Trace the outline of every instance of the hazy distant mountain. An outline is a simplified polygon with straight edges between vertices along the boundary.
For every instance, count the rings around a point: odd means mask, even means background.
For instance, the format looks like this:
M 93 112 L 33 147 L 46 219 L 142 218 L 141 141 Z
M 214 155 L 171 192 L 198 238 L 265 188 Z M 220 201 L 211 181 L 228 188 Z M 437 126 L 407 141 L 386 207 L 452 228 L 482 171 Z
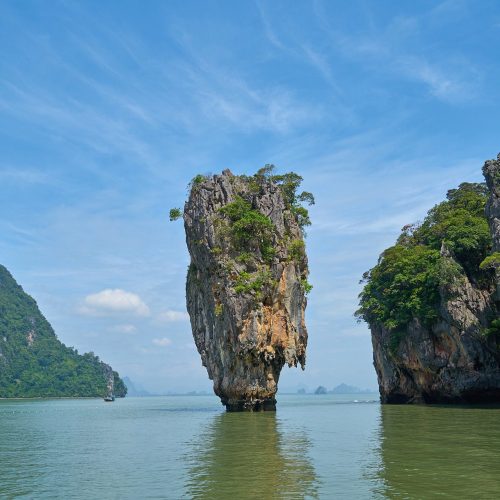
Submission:
M 314 393 L 314 394 L 319 395 L 327 394 L 327 390 L 326 388 L 322 386 L 318 386 Z
M 142 397 L 151 396 L 152 394 L 145 390 L 141 388 L 137 388 L 134 384 L 129 377 L 125 376 L 124 378 L 123 376 L 123 381 L 125 384 L 127 388 L 127 395 L 133 397 Z
M 355 386 L 348 385 L 343 383 L 341 383 L 341 384 L 337 386 L 330 391 L 328 392 L 335 394 L 346 394 L 367 393 L 373 392 L 367 389 L 362 389 Z

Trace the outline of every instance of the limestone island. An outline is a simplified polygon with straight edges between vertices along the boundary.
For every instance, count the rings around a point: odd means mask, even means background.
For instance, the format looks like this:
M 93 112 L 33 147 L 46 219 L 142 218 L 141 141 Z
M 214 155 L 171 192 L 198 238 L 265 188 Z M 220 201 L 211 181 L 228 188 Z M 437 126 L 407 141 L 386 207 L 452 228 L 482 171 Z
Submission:
M 307 302 L 306 296 L 312 287 L 307 280 L 309 271 L 304 239 L 304 227 L 310 224 L 308 212 L 304 204 L 314 204 L 312 193 L 297 192 L 303 178 L 294 173 L 274 175 L 272 165 L 267 165 L 252 176 L 234 175 L 227 169 L 220 175 L 195 177 L 190 185 L 190 193 L 183 212 L 173 208 L 170 213 L 171 220 L 183 217 L 187 244 L 191 260 L 187 274 L 186 297 L 194 341 L 215 391 L 228 411 L 259 411 L 276 409 L 276 394 L 280 373 L 285 363 L 290 367 L 300 365 L 304 369 L 306 357 L 307 333 L 304 315 Z
M 423 222 L 404 227 L 395 245 L 383 252 L 377 265 L 364 275 L 365 286 L 360 296 L 360 307 L 356 315 L 368 323 L 371 330 L 374 358 L 382 403 L 467 403 L 500 402 L 500 154 L 497 160 L 486 161 L 482 170 L 487 183 L 465 183 L 447 193 L 447 199 L 430 210 Z

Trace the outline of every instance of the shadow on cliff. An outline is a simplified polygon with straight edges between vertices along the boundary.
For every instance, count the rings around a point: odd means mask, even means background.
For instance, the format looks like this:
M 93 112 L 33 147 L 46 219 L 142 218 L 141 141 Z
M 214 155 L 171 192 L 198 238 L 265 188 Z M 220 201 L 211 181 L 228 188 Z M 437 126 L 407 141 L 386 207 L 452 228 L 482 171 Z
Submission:
M 498 456 L 497 444 L 500 437 L 500 428 L 498 424 L 500 413 L 499 408 L 416 406 L 388 406 L 381 406 L 380 443 L 381 466 L 378 473 L 382 483 L 380 493 L 386 498 L 432 498 L 436 497 L 457 498 L 477 498 L 478 493 L 483 498 L 498 498 L 499 481 L 497 468 Z
M 192 442 L 187 457 L 189 478 L 186 487 L 190 498 L 225 499 L 230 498 L 317 498 L 317 477 L 313 466 L 308 459 L 309 440 L 302 431 L 282 431 L 279 419 L 274 413 L 259 414 L 251 413 L 228 413 L 215 416 L 206 427 L 202 428 L 195 441 Z

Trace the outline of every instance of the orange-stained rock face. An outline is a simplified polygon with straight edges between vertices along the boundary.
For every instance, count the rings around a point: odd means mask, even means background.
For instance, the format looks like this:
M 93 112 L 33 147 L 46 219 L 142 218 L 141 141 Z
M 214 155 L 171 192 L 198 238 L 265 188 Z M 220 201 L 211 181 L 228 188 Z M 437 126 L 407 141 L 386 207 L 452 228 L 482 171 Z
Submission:
M 292 213 L 286 207 L 280 188 L 268 180 L 261 180 L 259 190 L 245 178 L 237 177 L 226 171 L 193 186 L 184 210 L 186 238 L 191 260 L 186 289 L 187 303 L 194 339 L 203 363 L 214 384 L 214 390 L 229 410 L 275 409 L 275 396 L 281 370 L 284 365 L 304 367 L 307 336 L 304 314 L 307 301 L 302 283 L 308 276 L 307 258 L 305 254 L 291 257 L 289 249 L 292 241 L 303 240 L 303 234 Z M 235 247 L 229 235 L 228 221 L 219 210 L 233 201 L 238 195 L 250 203 L 253 209 L 268 217 L 272 223 L 272 245 L 275 253 L 271 259 L 262 257 L 258 240 L 244 248 L 245 260 L 241 256 L 243 249 Z M 261 276 L 265 276 L 262 286 L 240 290 L 237 285 L 242 276 L 249 276 L 247 281 L 251 283 Z

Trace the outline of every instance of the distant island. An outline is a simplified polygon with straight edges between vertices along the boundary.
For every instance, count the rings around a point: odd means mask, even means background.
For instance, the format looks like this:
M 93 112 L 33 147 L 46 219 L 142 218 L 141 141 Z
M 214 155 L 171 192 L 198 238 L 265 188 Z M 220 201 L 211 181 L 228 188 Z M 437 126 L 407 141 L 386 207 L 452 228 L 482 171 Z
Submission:
M 117 372 L 91 352 L 81 355 L 73 348 L 68 347 L 59 341 L 52 327 L 40 311 L 34 299 L 25 292 L 4 266 L 0 265 L 0 398 L 65 397 L 103 397 L 112 391 L 116 397 L 125 397 L 127 389 Z
M 325 387 L 320 385 L 315 389 L 314 394 L 318 395 L 329 394 L 368 394 L 376 392 L 370 389 L 364 389 L 354 386 L 342 383 L 333 388 L 334 389 L 329 390 Z M 300 388 L 297 392 L 299 394 L 306 394 L 306 390 L 304 388 Z
M 333 394 L 349 394 L 368 393 L 372 393 L 375 391 L 368 389 L 363 389 L 355 386 L 344 384 L 346 383 L 341 383 L 341 384 L 337 386 L 330 391 L 329 392 Z
M 153 394 L 141 388 L 136 386 L 129 377 L 125 376 L 124 378 L 123 376 L 123 381 L 127 389 L 127 396 L 134 397 L 141 397 L 156 396 L 156 394 Z

